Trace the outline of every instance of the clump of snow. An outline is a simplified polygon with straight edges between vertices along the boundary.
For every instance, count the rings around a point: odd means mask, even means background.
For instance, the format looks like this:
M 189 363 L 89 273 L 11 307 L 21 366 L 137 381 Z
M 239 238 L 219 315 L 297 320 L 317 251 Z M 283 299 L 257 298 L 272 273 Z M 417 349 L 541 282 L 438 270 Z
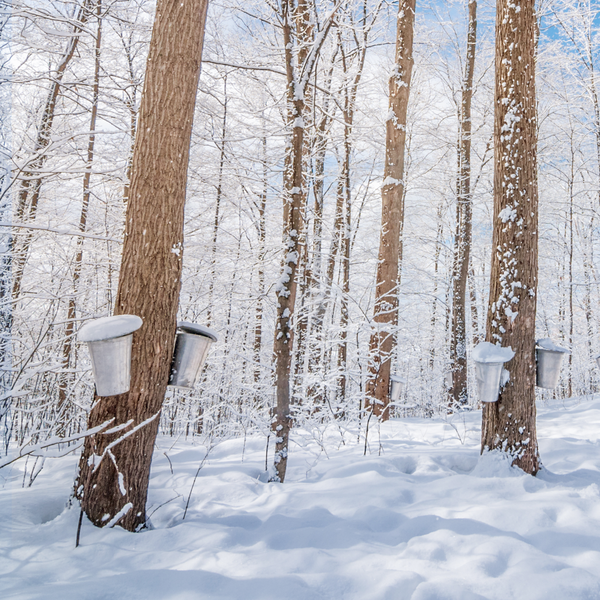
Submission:
M 142 326 L 143 322 L 139 316 L 133 315 L 118 315 L 116 316 L 99 318 L 88 322 L 81 327 L 78 334 L 78 338 L 80 342 L 88 342 L 101 341 L 125 336 L 134 332 Z
M 208 337 L 214 342 L 218 341 L 218 337 L 215 331 L 205 326 L 198 324 L 196 324 L 189 322 L 182 321 L 177 324 L 178 329 L 184 332 L 203 336 Z
M 567 354 L 571 354 L 571 351 L 569 349 L 559 346 L 553 342 L 550 338 L 543 338 L 536 341 L 538 347 L 542 349 Z
M 479 458 L 477 464 L 469 475 L 482 478 L 503 477 L 519 477 L 525 475 L 523 471 L 517 467 L 511 466 L 512 458 L 506 453 L 496 450 L 484 452 Z
M 510 361 L 514 356 L 514 352 L 511 347 L 501 347 L 489 342 L 481 342 L 473 349 L 472 356 L 473 360 L 480 363 L 502 363 Z

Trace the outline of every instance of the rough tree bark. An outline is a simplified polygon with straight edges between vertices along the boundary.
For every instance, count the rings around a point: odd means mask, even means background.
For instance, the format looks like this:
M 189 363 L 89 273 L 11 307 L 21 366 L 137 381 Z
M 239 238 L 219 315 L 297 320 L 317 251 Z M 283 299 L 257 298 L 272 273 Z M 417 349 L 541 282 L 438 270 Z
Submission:
M 370 339 L 371 358 L 366 392 L 365 407 L 384 420 L 388 420 L 389 385 L 394 336 L 398 321 L 398 291 L 400 282 L 399 259 L 401 252 L 401 232 L 404 215 L 404 168 L 407 112 L 413 63 L 412 57 L 415 10 L 415 0 L 399 0 L 395 60 L 395 67 L 389 82 L 389 112 L 386 124 L 386 151 L 382 192 L 382 219 L 377 271 L 374 313 L 373 319 L 375 328 Z
M 471 109 L 476 48 L 477 20 L 477 0 L 468 0 L 468 11 L 467 55 L 461 97 L 459 124 L 456 228 L 454 252 L 452 306 L 452 320 L 450 344 L 450 356 L 452 368 L 452 387 L 450 393 L 453 406 L 460 406 L 468 403 L 467 374 L 468 376 L 466 326 L 467 304 L 466 299 L 470 259 L 472 219 L 472 200 L 470 187 L 471 177 Z
M 483 409 L 481 451 L 498 449 L 508 454 L 516 466 L 533 475 L 540 469 L 536 429 L 535 385 L 536 381 L 535 334 L 538 257 L 538 194 L 537 190 L 535 64 L 535 19 L 534 0 L 523 0 L 516 4 L 506 0 L 498 0 L 496 23 L 496 77 L 494 143 L 495 153 L 492 261 L 486 340 L 505 347 L 511 346 L 516 356 L 505 366 L 510 374 L 510 380 L 503 388 L 498 402 L 485 405 Z
M 87 438 L 80 461 L 77 490 L 87 517 L 97 526 L 118 524 L 130 531 L 140 530 L 146 522 L 145 507 L 152 454 L 173 351 L 182 264 L 184 210 L 189 148 L 201 59 L 207 0 L 158 0 L 142 96 L 132 167 L 130 196 L 127 208 L 125 237 L 115 314 L 138 314 L 145 322 L 133 339 L 131 390 L 120 396 L 97 398 L 88 419 L 90 428 L 113 417 L 115 426 L 123 425 L 124 429 L 109 435 L 98 435 Z

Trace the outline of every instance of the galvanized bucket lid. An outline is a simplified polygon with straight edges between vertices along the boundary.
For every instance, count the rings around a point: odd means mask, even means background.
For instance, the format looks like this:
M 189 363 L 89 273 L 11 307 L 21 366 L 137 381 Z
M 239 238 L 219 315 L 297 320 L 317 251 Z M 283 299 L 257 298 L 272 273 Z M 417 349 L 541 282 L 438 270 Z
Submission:
M 143 322 L 139 316 L 133 315 L 118 315 L 116 316 L 99 318 L 89 321 L 81 327 L 78 333 L 78 340 L 81 342 L 98 342 L 121 337 L 129 335 L 137 330 L 142 326 Z
M 197 335 L 200 335 L 211 338 L 214 342 L 218 341 L 217 334 L 211 329 L 205 326 L 188 322 L 178 322 L 177 327 L 180 331 Z
M 407 379 L 395 374 L 390 375 L 390 377 L 391 381 L 403 384 L 405 384 L 407 383 Z

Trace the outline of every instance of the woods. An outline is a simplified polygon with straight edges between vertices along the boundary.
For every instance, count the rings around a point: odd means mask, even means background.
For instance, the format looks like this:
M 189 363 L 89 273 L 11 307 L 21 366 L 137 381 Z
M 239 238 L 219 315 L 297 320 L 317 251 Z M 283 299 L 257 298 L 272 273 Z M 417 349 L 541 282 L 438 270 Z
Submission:
M 600 109 L 597 86 L 598 7 L 555 0 L 535 9 L 533 2 L 387 3 L 377 0 L 307 0 L 237 3 L 56 0 L 43 9 L 34 1 L 1 2 L 2 169 L 0 311 L 2 321 L 0 418 L 4 455 L 52 440 L 65 453 L 82 450 L 74 496 L 94 525 L 117 524 L 132 532 L 147 526 L 146 499 L 156 435 L 202 441 L 206 446 L 259 434 L 264 441 L 268 480 L 283 483 L 295 448 L 294 430 L 307 431 L 327 454 L 325 439 L 333 429 L 339 446 L 358 444 L 364 454 L 380 453 L 378 438 L 385 421 L 417 417 L 456 423 L 464 414 L 482 409 L 481 451 L 502 450 L 514 464 L 533 476 L 542 468 L 536 433 L 536 403 L 598 392 L 598 212 L 600 208 Z M 94 318 L 127 314 L 139 315 L 145 324 L 134 336 L 131 391 L 115 397 L 96 396 L 87 348 L 75 340 L 80 327 Z M 195 389 L 167 385 L 178 320 L 208 325 L 220 333 Z M 514 351 L 497 402 L 480 403 L 472 352 L 483 340 Z M 557 388 L 536 388 L 536 341 L 545 337 L 570 350 Z M 43 466 L 44 454 L 36 452 L 26 467 L 33 479 Z M 391 375 L 406 381 L 397 400 L 390 399 Z M 73 438 L 112 419 L 110 432 Z

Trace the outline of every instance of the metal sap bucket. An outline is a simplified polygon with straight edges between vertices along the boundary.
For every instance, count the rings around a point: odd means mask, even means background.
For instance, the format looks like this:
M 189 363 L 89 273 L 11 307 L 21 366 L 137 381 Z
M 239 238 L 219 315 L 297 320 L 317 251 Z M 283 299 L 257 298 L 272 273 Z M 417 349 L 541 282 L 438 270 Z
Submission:
M 599 367 L 600 367 L 600 354 L 596 356 L 595 359 Z
M 78 337 L 79 341 L 87 343 L 90 354 L 97 396 L 113 396 L 128 392 L 130 388 L 131 362 L 131 354 L 133 333 L 140 328 L 143 322 L 140 317 L 133 315 L 120 315 L 116 316 L 100 318 L 87 323 L 79 330 Z
M 498 401 L 500 386 L 508 381 L 509 373 L 503 369 L 504 363 L 509 362 L 514 356 L 514 351 L 509 347 L 501 347 L 488 342 L 481 342 L 474 349 L 472 353 L 472 357 L 475 364 L 475 373 L 479 398 L 481 402 L 492 403 Z M 505 378 L 503 381 L 503 371 Z
M 207 327 L 186 322 L 179 322 L 170 374 L 169 385 L 184 388 L 193 388 L 206 359 L 211 344 L 218 339 L 215 333 Z
M 554 389 L 558 384 L 563 355 L 572 353 L 567 349 L 559 346 L 553 343 L 549 338 L 537 340 L 536 357 L 536 386 L 547 389 Z
M 394 402 L 399 401 L 403 387 L 407 380 L 397 375 L 390 375 L 390 391 L 389 396 L 391 401 Z
M 475 370 L 477 385 L 478 396 L 481 402 L 492 403 L 498 400 L 501 378 L 504 362 L 475 362 Z

